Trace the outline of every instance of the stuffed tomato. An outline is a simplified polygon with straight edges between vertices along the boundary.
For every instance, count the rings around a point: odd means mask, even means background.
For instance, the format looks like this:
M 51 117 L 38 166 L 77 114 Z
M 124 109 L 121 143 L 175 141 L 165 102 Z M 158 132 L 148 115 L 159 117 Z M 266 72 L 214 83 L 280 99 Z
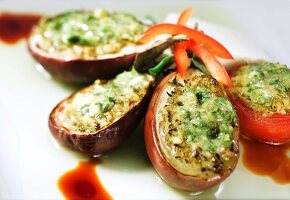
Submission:
M 258 62 L 255 62 L 243 65 L 236 65 L 230 72 L 231 77 L 234 87 L 228 90 L 228 94 L 234 106 L 236 107 L 240 122 L 241 133 L 247 137 L 263 142 L 271 144 L 280 144 L 285 143 L 290 140 L 290 69 L 285 65 L 278 64 L 262 61 Z

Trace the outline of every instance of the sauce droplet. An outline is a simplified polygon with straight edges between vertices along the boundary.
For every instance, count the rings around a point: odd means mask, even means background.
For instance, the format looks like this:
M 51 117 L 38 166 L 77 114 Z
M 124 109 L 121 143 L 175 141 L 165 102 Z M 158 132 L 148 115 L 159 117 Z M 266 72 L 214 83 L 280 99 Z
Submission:
M 244 164 L 249 170 L 258 175 L 267 176 L 271 177 L 276 183 L 283 184 L 290 184 L 290 158 L 288 154 L 290 150 L 290 142 L 283 145 L 276 146 L 257 142 L 240 137 L 240 140 L 243 146 L 243 154 L 242 159 Z
M 100 160 L 95 159 L 90 161 L 81 161 L 76 168 L 69 171 L 60 177 L 57 184 L 66 199 L 80 199 L 78 200 L 86 199 L 95 200 L 99 199 L 106 200 L 111 200 L 112 198 L 103 186 L 100 181 L 96 173 L 96 165 L 100 163 Z
M 21 40 L 22 39 L 26 39 L 29 35 L 31 31 L 33 26 L 38 22 L 41 17 L 41 16 L 33 14 L 19 14 L 6 12 L 2 12 L 1 14 L 0 12 L 0 40 L 8 44 L 14 44 Z

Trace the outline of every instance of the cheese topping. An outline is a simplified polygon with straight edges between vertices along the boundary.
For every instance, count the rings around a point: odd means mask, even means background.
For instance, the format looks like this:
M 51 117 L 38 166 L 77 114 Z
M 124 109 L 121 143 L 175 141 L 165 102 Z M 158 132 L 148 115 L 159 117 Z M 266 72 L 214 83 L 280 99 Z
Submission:
M 104 10 L 96 10 L 94 11 L 69 11 L 59 16 L 42 19 L 39 24 L 34 30 L 33 37 L 37 39 L 37 44 L 39 48 L 52 55 L 65 57 L 68 58 L 95 58 L 102 55 L 118 53 L 123 47 L 131 46 L 135 46 L 139 35 L 146 30 L 146 26 L 139 22 L 134 16 L 124 13 L 114 12 L 116 13 L 110 13 Z
M 106 82 L 98 80 L 92 85 L 82 91 L 77 93 L 74 97 L 65 102 L 64 109 L 57 115 L 57 120 L 62 123 L 65 128 L 86 134 L 91 134 L 106 127 L 121 118 L 127 112 L 141 101 L 146 94 L 149 86 L 153 79 L 149 74 L 139 74 L 135 69 L 120 74 L 114 79 Z
M 163 152 L 168 159 L 172 158 L 176 161 L 170 164 L 181 172 L 185 174 L 207 178 L 215 176 L 222 171 L 230 170 L 227 163 L 237 156 L 237 147 L 234 141 L 234 132 L 237 128 L 237 116 L 233 107 L 227 98 L 224 92 L 215 80 L 208 76 L 199 73 L 183 81 L 175 78 L 172 82 L 172 88 L 167 91 L 165 104 L 158 110 L 159 128 L 161 132 L 160 140 L 163 145 Z
M 274 113 L 279 113 L 283 114 L 290 113 L 290 70 L 287 66 L 278 64 L 270 63 L 265 62 L 260 64 L 243 66 L 238 68 L 232 79 L 235 87 L 228 91 L 233 94 L 232 96 L 242 99 L 247 105 L 255 111 L 260 113 L 265 116 L 270 115 Z

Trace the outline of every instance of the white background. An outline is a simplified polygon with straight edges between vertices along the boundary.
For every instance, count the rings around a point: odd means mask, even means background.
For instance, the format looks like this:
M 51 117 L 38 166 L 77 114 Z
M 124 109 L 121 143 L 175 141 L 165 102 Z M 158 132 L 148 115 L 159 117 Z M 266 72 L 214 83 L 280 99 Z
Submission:
M 13 199 L 51 199 L 62 198 L 56 184 L 58 177 L 66 171 L 75 167 L 79 160 L 85 159 L 85 157 L 67 150 L 57 145 L 52 138 L 47 125 L 47 118 L 52 108 L 61 100 L 69 95 L 74 88 L 55 81 L 46 76 L 42 76 L 35 68 L 35 62 L 27 52 L 25 41 L 13 46 L 0 45 L 0 198 Z M 32 1 L 22 0 L 16 1 L 0 0 L 0 10 L 54 14 L 69 9 L 104 7 L 113 10 L 123 10 L 131 12 L 141 18 L 148 14 L 155 17 L 160 21 L 164 19 L 169 12 L 179 12 L 189 6 L 193 6 L 195 16 L 219 25 L 205 23 L 203 28 L 208 33 L 218 39 L 232 50 L 233 54 L 253 57 L 264 55 L 272 60 L 290 65 L 289 49 L 290 45 L 289 37 L 290 33 L 289 23 L 290 17 L 290 1 L 285 0 L 237 1 L 159 1 L 148 0 L 144 1 L 128 1 L 70 0 L 64 1 L 54 0 L 44 1 L 36 0 Z M 156 176 L 146 155 L 142 138 L 142 127 L 140 127 L 127 141 L 118 148 L 103 157 L 104 163 L 96 168 L 103 183 L 115 199 L 181 199 L 194 198 L 189 194 L 176 191 L 169 187 Z M 197 198 L 237 199 L 254 198 L 266 198 L 273 199 L 290 197 L 290 185 L 277 185 L 267 177 L 256 176 L 249 172 L 240 161 L 238 167 L 230 177 L 219 186 L 212 188 Z M 230 29 L 220 28 L 221 25 Z

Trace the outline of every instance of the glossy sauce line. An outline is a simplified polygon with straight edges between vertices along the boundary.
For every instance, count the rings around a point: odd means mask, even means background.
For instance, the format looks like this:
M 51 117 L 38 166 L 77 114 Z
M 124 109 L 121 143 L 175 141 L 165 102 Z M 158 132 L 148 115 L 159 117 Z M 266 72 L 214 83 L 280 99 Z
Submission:
M 106 190 L 100 181 L 99 177 L 96 173 L 96 165 L 100 163 L 100 160 L 93 160 L 89 161 L 80 161 L 75 169 L 68 171 L 59 178 L 57 184 L 60 190 L 66 199 L 76 199 L 81 200 L 86 199 L 95 200 L 99 199 L 104 200 L 111 200 L 112 198 L 110 194 Z
M 21 40 L 21 39 L 25 39 L 28 38 L 33 26 L 38 22 L 41 17 L 40 15 L 30 14 L 21 14 L 6 12 L 0 12 L 0 41 L 2 41 L 10 45 L 15 44 Z
M 283 145 L 275 146 L 257 142 L 240 137 L 240 140 L 243 146 L 243 150 L 242 160 L 247 169 L 258 175 L 264 176 L 268 176 L 277 183 L 282 184 L 290 184 L 290 158 L 287 154 L 290 150 L 290 142 Z

